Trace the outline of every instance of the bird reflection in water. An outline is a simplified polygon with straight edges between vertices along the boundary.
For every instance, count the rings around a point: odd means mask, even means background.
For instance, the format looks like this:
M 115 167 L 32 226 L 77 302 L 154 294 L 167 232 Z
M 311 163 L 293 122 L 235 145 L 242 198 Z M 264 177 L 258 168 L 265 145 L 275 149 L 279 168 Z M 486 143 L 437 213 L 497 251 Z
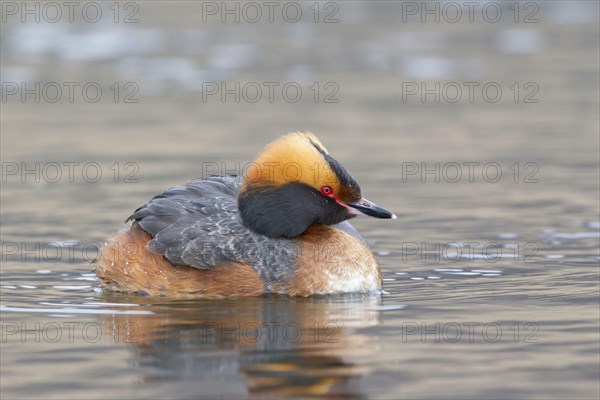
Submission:
M 356 363 L 357 359 L 369 356 L 374 350 L 373 344 L 361 329 L 378 325 L 380 315 L 373 308 L 381 302 L 380 296 L 356 295 L 341 295 L 306 298 L 293 298 L 285 296 L 273 296 L 219 300 L 172 301 L 160 303 L 144 304 L 144 298 L 114 295 L 106 295 L 106 301 L 138 303 L 134 310 L 149 310 L 155 314 L 118 314 L 105 317 L 103 324 L 107 330 L 121 334 L 119 341 L 129 346 L 135 364 L 143 369 L 143 382 L 162 380 L 191 380 L 198 383 L 197 395 L 219 394 L 213 380 L 226 378 L 231 384 L 224 388 L 229 396 L 246 395 L 261 397 L 321 396 L 351 398 L 363 398 L 360 389 L 360 377 L 367 372 L 365 367 Z

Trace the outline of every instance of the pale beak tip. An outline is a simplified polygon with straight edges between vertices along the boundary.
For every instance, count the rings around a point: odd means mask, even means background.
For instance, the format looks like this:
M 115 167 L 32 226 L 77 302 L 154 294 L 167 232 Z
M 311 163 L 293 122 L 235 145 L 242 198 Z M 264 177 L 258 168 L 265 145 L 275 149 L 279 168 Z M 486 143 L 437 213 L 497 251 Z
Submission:
M 392 219 L 397 219 L 397 217 L 393 212 L 391 218 Z

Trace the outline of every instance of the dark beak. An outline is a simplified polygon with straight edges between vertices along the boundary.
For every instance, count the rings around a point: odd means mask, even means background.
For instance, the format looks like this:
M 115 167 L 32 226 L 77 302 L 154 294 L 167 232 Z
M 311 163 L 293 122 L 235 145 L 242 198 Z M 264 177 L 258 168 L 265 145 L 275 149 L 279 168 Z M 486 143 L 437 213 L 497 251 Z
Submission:
M 349 213 L 357 215 L 365 215 L 377 218 L 388 219 L 397 219 L 396 215 L 389 211 L 363 198 L 358 201 L 354 203 L 347 203 Z

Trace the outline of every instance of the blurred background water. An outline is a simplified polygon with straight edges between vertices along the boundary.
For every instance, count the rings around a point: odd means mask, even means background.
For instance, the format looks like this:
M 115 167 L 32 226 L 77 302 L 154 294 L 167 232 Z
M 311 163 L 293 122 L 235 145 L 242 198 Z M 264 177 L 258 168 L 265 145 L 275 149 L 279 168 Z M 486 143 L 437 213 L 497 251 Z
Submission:
M 315 396 L 362 398 L 598 398 L 600 389 L 599 317 L 599 9 L 596 1 L 458 2 L 319 1 L 309 2 L 138 2 L 2 2 L 1 51 L 2 262 L 0 292 L 2 398 L 213 398 Z M 393 223 L 358 218 L 354 223 L 378 256 L 383 269 L 385 294 L 380 298 L 353 296 L 311 299 L 266 298 L 219 301 L 175 301 L 101 293 L 92 269 L 96 246 L 118 230 L 131 211 L 162 190 L 211 172 L 239 172 L 267 142 L 293 129 L 314 131 L 335 157 L 352 171 L 367 197 L 400 215 Z

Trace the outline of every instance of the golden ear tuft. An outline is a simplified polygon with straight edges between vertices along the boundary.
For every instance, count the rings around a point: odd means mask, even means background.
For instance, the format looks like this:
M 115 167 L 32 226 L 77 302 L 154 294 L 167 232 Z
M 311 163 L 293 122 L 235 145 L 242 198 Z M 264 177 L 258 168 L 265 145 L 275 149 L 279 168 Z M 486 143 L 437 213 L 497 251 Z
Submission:
M 295 132 L 291 134 L 297 134 L 302 136 L 307 140 L 313 145 L 317 145 L 324 153 L 329 154 L 328 150 L 326 148 L 314 134 L 310 132 Z
M 298 131 L 296 132 L 292 132 L 285 135 L 268 144 L 264 149 L 262 154 L 269 153 L 269 152 L 274 153 L 289 151 L 294 149 L 300 152 L 311 152 L 315 150 L 315 145 L 319 147 L 324 153 L 329 154 L 326 148 L 316 136 L 312 133 L 307 131 L 305 132 Z
M 244 178 L 245 185 L 252 184 L 258 185 L 271 184 L 281 185 L 293 181 L 303 182 L 318 189 L 325 176 L 332 175 L 331 170 L 327 171 L 329 166 L 322 153 L 329 154 L 326 148 L 315 135 L 310 132 L 291 132 L 268 144 L 255 160 L 252 168 L 249 168 Z

